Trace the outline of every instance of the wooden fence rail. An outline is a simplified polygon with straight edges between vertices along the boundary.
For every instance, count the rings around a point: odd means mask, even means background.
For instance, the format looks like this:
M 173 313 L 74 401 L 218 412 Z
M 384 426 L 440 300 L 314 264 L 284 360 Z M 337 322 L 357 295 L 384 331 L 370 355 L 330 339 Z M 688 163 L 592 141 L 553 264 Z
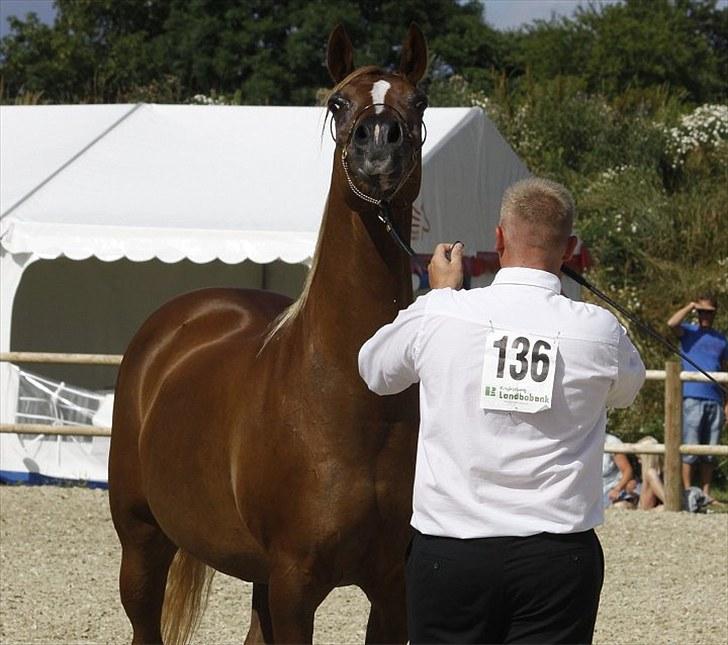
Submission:
M 681 381 L 694 381 L 707 382 L 708 380 L 704 375 L 699 372 L 691 371 L 679 371 Z M 666 378 L 667 370 L 646 370 L 646 380 L 665 380 Z M 708 372 L 716 381 L 721 382 L 728 383 L 728 372 Z
M 119 365 L 124 355 L 109 354 L 56 353 L 24 352 L 4 352 L 0 354 L 0 362 L 29 363 L 43 363 L 105 365 Z
M 666 510 L 677 511 L 681 509 L 682 499 L 681 454 L 728 456 L 728 446 L 681 445 L 682 435 L 682 381 L 708 381 L 701 373 L 680 371 L 680 365 L 675 361 L 667 361 L 664 370 L 647 370 L 646 376 L 647 380 L 665 380 L 665 437 L 664 444 L 643 445 L 639 444 L 605 445 L 605 452 L 635 454 L 664 454 L 665 504 Z M 2 352 L 0 356 L 0 362 L 33 363 L 55 363 L 101 365 L 120 365 L 123 355 L 109 354 L 74 354 L 26 352 Z M 15 433 L 109 437 L 112 429 L 93 426 L 56 426 L 36 424 L 0 424 L 0 433 Z M 711 376 L 720 382 L 728 383 L 728 372 L 711 372 Z
M 624 443 L 622 444 L 611 444 L 605 445 L 604 452 L 609 453 L 632 454 L 652 454 L 665 455 L 665 444 L 650 444 Z M 708 455 L 724 457 L 728 457 L 728 445 L 681 444 L 679 447 L 679 454 L 702 455 Z
M 107 427 L 88 425 L 60 425 L 38 424 L 14 423 L 0 423 L 0 433 L 31 434 L 70 436 L 111 437 L 111 428 Z
M 41 352 L 0 352 L 0 362 L 35 363 L 49 363 L 104 365 L 120 365 L 123 355 L 119 354 L 58 353 Z M 703 375 L 697 372 L 681 371 L 680 375 L 681 381 L 707 381 Z M 646 370 L 646 380 L 666 380 L 666 370 Z M 728 372 L 708 372 L 716 381 L 728 383 Z

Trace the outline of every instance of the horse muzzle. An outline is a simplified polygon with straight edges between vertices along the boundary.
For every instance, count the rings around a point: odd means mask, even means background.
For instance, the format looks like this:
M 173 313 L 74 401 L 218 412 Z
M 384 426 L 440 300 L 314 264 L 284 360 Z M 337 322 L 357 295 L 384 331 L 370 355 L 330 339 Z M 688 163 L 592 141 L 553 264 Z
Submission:
M 345 143 L 345 156 L 348 160 L 353 175 L 363 191 L 380 199 L 388 197 L 400 187 L 416 163 L 416 157 L 421 145 L 418 126 L 415 133 L 401 113 L 395 107 L 385 104 L 371 104 L 363 108 L 356 114 L 348 131 Z

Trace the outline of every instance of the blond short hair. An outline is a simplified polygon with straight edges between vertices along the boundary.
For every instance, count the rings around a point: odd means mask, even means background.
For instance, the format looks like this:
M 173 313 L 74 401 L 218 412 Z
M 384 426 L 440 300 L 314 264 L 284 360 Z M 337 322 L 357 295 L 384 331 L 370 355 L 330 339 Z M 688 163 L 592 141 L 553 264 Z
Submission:
M 500 218 L 501 225 L 507 228 L 511 222 L 516 226 L 524 223 L 531 234 L 526 243 L 546 249 L 563 246 L 572 233 L 575 210 L 574 201 L 569 191 L 562 184 L 543 178 L 534 177 L 519 181 L 508 187 L 504 194 L 501 207 Z
M 663 456 L 656 454 L 637 453 L 641 463 L 641 467 L 644 480 L 644 474 L 651 468 L 655 469 L 658 473 L 662 473 L 663 463 Z M 639 445 L 655 445 L 659 443 L 654 437 L 648 435 L 642 438 L 636 443 Z

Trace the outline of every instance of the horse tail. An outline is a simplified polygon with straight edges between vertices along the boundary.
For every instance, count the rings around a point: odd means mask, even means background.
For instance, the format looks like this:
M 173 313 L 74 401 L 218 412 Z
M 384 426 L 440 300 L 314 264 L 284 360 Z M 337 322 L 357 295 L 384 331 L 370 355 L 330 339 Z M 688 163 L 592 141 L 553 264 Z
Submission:
M 180 548 L 175 555 L 168 575 L 161 620 L 163 642 L 170 645 L 182 645 L 189 642 L 201 619 L 208 602 L 214 570 L 192 556 Z

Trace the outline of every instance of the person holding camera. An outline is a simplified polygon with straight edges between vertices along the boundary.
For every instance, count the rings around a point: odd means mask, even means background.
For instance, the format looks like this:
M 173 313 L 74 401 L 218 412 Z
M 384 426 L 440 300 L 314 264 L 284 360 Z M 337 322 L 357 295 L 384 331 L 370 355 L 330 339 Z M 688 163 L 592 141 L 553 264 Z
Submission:
M 723 334 L 712 327 L 717 309 L 717 298 L 711 294 L 701 294 L 697 299 L 686 304 L 670 317 L 667 324 L 679 338 L 682 352 L 704 370 L 710 372 L 728 369 L 728 342 Z M 709 382 L 687 381 L 683 383 L 683 443 L 716 445 L 719 441 L 721 431 L 728 417 L 728 405 L 723 392 L 717 384 Z M 683 455 L 682 477 L 685 490 L 691 486 L 695 464 L 699 464 L 699 482 L 704 494 L 710 499 L 710 488 L 715 458 L 710 456 Z M 697 323 L 684 323 L 685 318 L 694 311 L 698 319 Z M 683 359 L 682 369 L 686 371 L 698 371 Z

